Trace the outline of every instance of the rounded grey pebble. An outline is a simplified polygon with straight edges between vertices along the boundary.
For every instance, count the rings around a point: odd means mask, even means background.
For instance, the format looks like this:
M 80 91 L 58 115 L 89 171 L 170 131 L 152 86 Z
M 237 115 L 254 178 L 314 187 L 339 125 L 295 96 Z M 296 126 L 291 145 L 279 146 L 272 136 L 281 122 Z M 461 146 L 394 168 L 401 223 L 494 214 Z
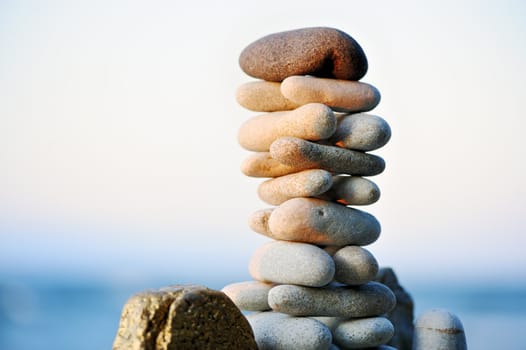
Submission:
M 347 246 L 342 248 L 332 255 L 335 265 L 335 281 L 349 285 L 358 285 L 366 283 L 375 279 L 379 269 L 378 263 L 374 256 L 367 250 L 358 246 Z
M 394 328 L 392 324 L 387 318 L 381 317 L 372 317 L 368 318 L 354 319 L 340 323 L 333 333 L 335 343 L 344 349 L 348 349 L 367 348 L 382 345 L 388 342 L 394 334 Z
M 354 287 L 350 286 L 336 286 L 330 285 L 323 288 L 312 288 L 294 285 L 279 285 L 272 288 L 269 293 L 268 298 L 269 304 L 274 311 L 280 312 L 296 316 L 322 316 L 345 317 L 363 317 L 378 316 L 390 311 L 394 308 L 396 301 L 395 296 L 389 288 L 377 282 L 370 282 L 366 284 Z
M 359 176 L 334 176 L 332 181 L 333 183 L 331 188 L 326 192 L 317 197 L 318 198 L 346 205 L 368 205 L 377 202 L 380 197 L 380 190 L 374 182 Z
M 247 281 L 245 282 L 240 282 L 227 285 L 222 290 L 234 303 L 239 309 L 249 311 L 263 311 L 270 310 L 270 306 L 268 304 L 268 293 L 273 286 L 272 284 L 255 281 Z
M 262 246 L 255 252 L 250 261 L 249 268 L 249 272 L 254 279 L 264 282 L 284 283 L 315 287 L 320 287 L 326 285 L 333 279 L 335 270 L 333 258 L 323 250 L 314 245 L 303 243 L 279 241 L 271 241 Z
M 465 333 L 463 326 L 459 318 L 455 315 L 446 310 L 438 309 L 433 309 L 423 313 L 416 319 L 413 340 L 413 350 L 466 350 L 467 348 Z
M 332 335 L 329 329 L 320 322 L 310 318 L 304 317 L 294 317 L 280 313 L 272 312 L 263 312 L 249 315 L 248 314 L 247 319 L 253 330 L 257 345 L 259 350 L 277 350 L 281 349 L 286 350 L 294 349 L 311 350 L 329 350 L 332 342 Z
M 338 125 L 336 131 L 328 141 L 337 146 L 345 148 L 363 151 L 371 151 L 382 147 L 388 142 L 391 136 L 391 130 L 387 122 L 379 116 L 363 113 L 345 115 L 338 118 Z

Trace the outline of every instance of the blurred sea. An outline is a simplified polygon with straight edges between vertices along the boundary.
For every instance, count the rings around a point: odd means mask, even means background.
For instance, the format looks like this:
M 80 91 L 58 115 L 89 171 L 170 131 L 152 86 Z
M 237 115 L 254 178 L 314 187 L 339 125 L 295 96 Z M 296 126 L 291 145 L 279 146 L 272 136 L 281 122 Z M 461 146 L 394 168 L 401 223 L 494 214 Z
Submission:
M 128 297 L 139 291 L 170 285 L 164 281 L 152 281 L 117 283 L 94 279 L 69 279 L 22 277 L 0 278 L 0 350 L 101 350 L 110 349 L 118 326 L 121 309 Z M 495 349 L 526 350 L 526 284 L 519 285 L 471 284 L 450 286 L 446 285 L 414 285 L 405 285 L 415 300 L 417 315 L 425 310 L 436 307 L 445 308 L 457 314 L 464 324 L 469 348 L 476 350 Z M 216 278 L 208 283 L 202 283 L 213 289 L 218 289 L 234 280 L 222 281 Z

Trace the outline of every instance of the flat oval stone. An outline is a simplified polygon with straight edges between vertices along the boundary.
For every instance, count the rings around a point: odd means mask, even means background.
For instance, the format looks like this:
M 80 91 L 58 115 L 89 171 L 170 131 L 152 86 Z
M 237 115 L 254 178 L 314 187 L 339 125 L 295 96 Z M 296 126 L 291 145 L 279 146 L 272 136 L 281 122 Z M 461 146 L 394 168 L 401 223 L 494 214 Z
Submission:
M 272 158 L 269 152 L 258 152 L 249 155 L 243 162 L 241 166 L 241 170 L 246 176 L 255 177 L 277 177 L 297 172 L 309 168 L 303 168 L 294 166 L 286 165 Z
M 270 306 L 268 304 L 268 293 L 273 286 L 273 284 L 256 281 L 248 281 L 242 282 L 235 283 L 225 286 L 222 290 L 234 303 L 239 309 L 249 311 L 263 311 L 270 310 Z
M 258 188 L 258 194 L 261 199 L 267 203 L 273 205 L 278 205 L 290 199 L 298 197 L 313 197 L 321 194 L 327 191 L 332 185 L 332 175 L 327 171 L 319 169 L 313 169 L 311 170 L 306 170 L 296 173 L 283 176 L 268 180 L 260 184 Z
M 314 350 L 326 350 L 330 348 L 332 341 L 332 335 L 329 329 L 321 323 L 310 318 L 304 317 L 294 317 L 280 313 L 272 312 L 263 312 L 252 314 L 246 317 L 253 330 L 258 349 L 261 350 L 287 350 L 291 349 Z
M 332 257 L 335 264 L 335 281 L 349 285 L 358 285 L 366 283 L 375 279 L 379 269 L 378 263 L 374 256 L 367 250 L 358 246 L 346 246 L 337 251 Z
M 281 93 L 281 85 L 279 82 L 259 81 L 255 81 L 243 84 L 237 89 L 236 98 L 238 103 L 249 110 L 263 112 L 285 111 L 298 108 L 300 105 L 285 98 Z
M 413 340 L 413 350 L 467 350 L 467 345 L 463 325 L 458 317 L 450 312 L 440 309 L 433 309 L 425 312 L 416 319 Z
M 250 228 L 254 231 L 263 235 L 267 236 L 271 236 L 270 230 L 268 226 L 268 220 L 274 208 L 264 208 L 266 209 L 261 209 L 255 212 L 249 217 L 249 221 L 248 223 Z
M 336 111 L 352 113 L 369 111 L 375 108 L 379 104 L 381 97 L 380 92 L 373 86 L 369 84 L 355 81 L 320 78 L 309 76 L 291 76 L 283 81 L 281 85 L 281 93 L 287 99 L 295 103 L 302 105 L 308 103 L 321 103 L 327 105 Z
M 307 169 L 318 168 L 326 170 L 330 172 L 361 176 L 371 176 L 379 174 L 385 169 L 385 163 L 383 159 L 377 156 L 358 151 L 350 150 L 338 147 L 319 144 L 293 137 L 282 137 L 274 141 L 270 147 L 270 153 L 271 157 L 280 163 L 293 167 Z
M 368 317 L 381 315 L 393 309 L 396 303 L 395 296 L 388 287 L 376 282 L 371 282 L 358 286 L 335 286 L 331 285 L 321 288 L 313 288 L 295 285 L 285 284 L 276 286 L 271 289 L 268 296 L 268 302 L 272 309 L 276 311 L 296 316 L 322 316 L 345 317 Z
M 382 345 L 388 342 L 394 334 L 394 328 L 392 324 L 387 318 L 381 317 L 373 317 L 369 318 L 355 319 L 340 323 L 333 333 L 335 343 L 345 349 L 367 348 Z
M 305 286 L 320 287 L 329 283 L 334 278 L 334 263 L 332 259 L 325 251 L 311 244 L 279 241 L 272 241 L 262 246 L 255 252 L 250 261 L 249 268 L 249 272 L 254 279 L 264 282 L 285 283 L 296 284 Z
M 270 146 L 275 139 L 285 136 L 292 136 L 307 140 L 315 141 L 328 138 L 333 134 L 336 129 L 336 117 L 330 108 L 322 104 L 314 103 L 304 105 L 292 111 L 280 111 L 256 116 L 246 121 L 239 130 L 238 135 L 238 142 L 245 149 L 257 152 L 263 152 L 268 151 Z
M 252 43 L 243 50 L 239 59 L 240 68 L 247 74 L 253 77 L 269 81 L 280 81 L 292 75 L 311 75 L 350 80 L 360 80 L 365 74 L 368 67 L 366 56 L 358 43 L 349 35 L 336 29 L 321 27 L 314 27 L 281 32 L 268 35 Z
M 380 189 L 375 183 L 367 179 L 357 176 L 333 176 L 333 184 L 328 191 L 319 196 L 319 198 L 340 203 L 346 205 L 367 205 L 375 203 L 380 197 Z
M 382 147 L 388 142 L 391 136 L 391 129 L 387 122 L 379 116 L 363 113 L 344 115 L 338 119 L 338 124 L 337 129 L 333 136 L 330 138 L 329 142 L 340 147 L 363 151 L 371 151 Z
M 380 224 L 372 215 L 356 209 L 314 198 L 294 198 L 285 202 L 273 210 L 268 220 L 271 238 L 290 241 L 307 242 L 322 245 L 366 245 L 372 243 L 379 237 L 381 229 Z

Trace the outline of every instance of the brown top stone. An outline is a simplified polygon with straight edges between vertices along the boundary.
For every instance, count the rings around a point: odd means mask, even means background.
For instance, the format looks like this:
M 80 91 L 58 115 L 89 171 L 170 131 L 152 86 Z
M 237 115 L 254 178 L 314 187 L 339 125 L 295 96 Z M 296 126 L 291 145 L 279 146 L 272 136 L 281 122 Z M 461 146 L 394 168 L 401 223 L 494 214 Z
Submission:
M 153 291 L 142 292 L 131 297 L 123 308 L 119 328 L 113 346 L 113 350 L 162 350 L 185 349 L 257 349 L 252 330 L 248 322 L 231 300 L 222 292 L 195 285 L 176 285 Z
M 241 54 L 239 60 L 240 67 L 247 74 L 253 77 L 269 81 L 279 82 L 290 76 L 297 75 L 309 75 L 346 80 L 359 80 L 365 75 L 368 65 L 366 57 L 361 47 L 351 36 L 337 29 L 322 27 L 314 27 L 281 32 L 266 36 L 254 42 L 245 48 Z

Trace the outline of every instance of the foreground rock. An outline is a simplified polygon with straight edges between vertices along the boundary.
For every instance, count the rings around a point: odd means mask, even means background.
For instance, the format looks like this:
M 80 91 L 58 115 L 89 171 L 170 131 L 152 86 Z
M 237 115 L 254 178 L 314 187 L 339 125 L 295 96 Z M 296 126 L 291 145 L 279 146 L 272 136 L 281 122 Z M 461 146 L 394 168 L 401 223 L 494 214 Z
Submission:
M 358 43 L 348 34 L 333 28 L 316 27 L 314 28 L 305 28 L 271 34 L 260 39 L 247 46 L 240 55 L 239 62 L 241 68 L 246 74 L 263 80 L 279 82 L 292 75 L 310 75 L 349 80 L 360 80 L 365 74 L 368 67 L 366 56 Z
M 131 297 L 123 308 L 119 328 L 113 344 L 113 350 L 154 350 L 189 349 L 258 349 L 256 344 L 251 327 L 239 310 L 224 293 L 212 290 L 202 286 L 190 285 L 186 286 L 178 285 L 157 290 L 139 293 Z

